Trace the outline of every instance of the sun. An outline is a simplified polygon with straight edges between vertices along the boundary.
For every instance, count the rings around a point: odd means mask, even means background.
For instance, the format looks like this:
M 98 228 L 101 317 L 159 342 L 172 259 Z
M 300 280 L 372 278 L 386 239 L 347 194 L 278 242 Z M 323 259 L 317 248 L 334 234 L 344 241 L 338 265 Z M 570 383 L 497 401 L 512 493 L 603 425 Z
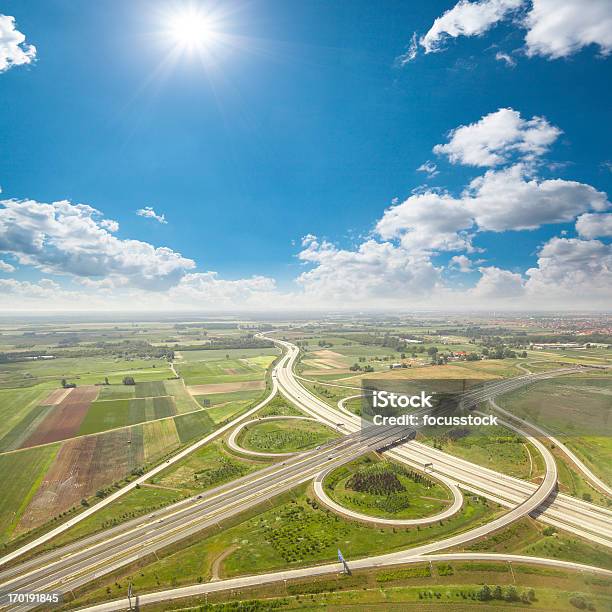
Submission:
M 218 27 L 213 16 L 204 12 L 201 8 L 193 7 L 184 7 L 169 16 L 168 21 L 168 29 L 167 33 L 173 44 L 181 50 L 202 52 L 210 49 L 217 44 L 221 36 Z

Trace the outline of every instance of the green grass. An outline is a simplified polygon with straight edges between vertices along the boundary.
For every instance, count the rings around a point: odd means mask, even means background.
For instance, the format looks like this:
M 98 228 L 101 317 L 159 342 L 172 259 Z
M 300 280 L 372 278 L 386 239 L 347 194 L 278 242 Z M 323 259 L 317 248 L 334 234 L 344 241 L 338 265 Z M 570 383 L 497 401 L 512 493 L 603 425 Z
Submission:
M 174 379 L 176 380 L 167 380 L 163 382 L 166 390 L 166 393 L 174 397 L 177 413 L 182 414 L 187 412 L 191 412 L 198 409 L 199 407 L 190 394 L 186 390 L 182 380 Z
M 445 501 L 449 500 L 449 493 L 445 488 L 427 476 L 420 475 L 395 463 L 378 460 L 375 455 L 367 455 L 339 468 L 328 475 L 324 483 L 325 490 L 330 497 L 345 508 L 374 517 L 405 519 L 420 518 L 438 513 L 447 507 Z M 383 481 L 387 486 L 394 485 L 398 490 L 383 492 L 369 490 L 359 490 L 355 488 L 356 477 L 368 488 L 368 482 L 375 489 L 380 488 L 381 477 L 388 477 Z
M 337 437 L 335 433 L 320 423 L 293 419 L 284 420 L 264 421 L 251 424 L 245 427 L 240 433 L 238 442 L 243 448 L 256 451 L 284 453 L 301 451 L 315 447 Z
M 135 386 L 135 397 L 140 398 L 162 396 L 168 394 L 164 385 L 164 381 L 151 381 L 147 382 L 137 383 Z
M 239 382 L 264 379 L 263 378 L 267 369 L 256 363 L 250 361 L 237 359 L 223 359 L 216 361 L 204 361 L 184 363 L 177 363 L 176 368 L 182 378 L 183 377 L 187 385 L 193 385 L 213 383 L 232 382 Z
M 113 358 L 91 357 L 81 357 L 77 358 L 61 358 L 49 360 L 4 363 L 0 364 L 0 387 L 28 387 L 42 383 L 47 383 L 55 387 L 63 377 L 81 384 L 94 384 L 103 382 L 106 375 L 112 383 L 120 383 L 123 375 L 138 372 L 137 376 L 142 380 L 151 380 L 150 376 L 159 379 L 171 375 L 167 362 L 160 360 L 148 360 L 140 359 L 130 360 Z
M 40 485 L 45 474 L 49 468 L 59 449 L 59 443 L 48 446 L 30 449 L 0 456 L 0 472 L 3 476 L 2 481 L 2 494 L 0 498 L 0 542 L 6 542 L 10 537 L 22 514 Z
M 500 406 L 518 416 L 544 428 L 565 443 L 599 476 L 608 482 L 612 482 L 612 423 L 610 419 L 612 408 L 612 378 L 608 376 L 566 376 L 558 378 L 542 381 L 502 396 L 497 401 Z
M 279 416 L 283 415 L 287 416 L 306 416 L 283 396 L 278 394 L 260 410 L 257 412 L 257 416 L 261 417 L 270 416 Z
M 177 364 L 188 363 L 196 361 L 213 361 L 224 360 L 228 354 L 230 359 L 251 358 L 261 356 L 272 356 L 276 357 L 279 353 L 278 349 L 272 348 L 247 348 L 243 349 L 214 349 L 200 350 L 178 351 L 182 359 L 177 359 Z
M 206 410 L 207 415 L 212 419 L 215 424 L 220 424 L 225 422 L 234 418 L 247 409 L 251 405 L 251 401 L 238 401 L 234 402 L 229 402 Z
M 153 397 L 96 401 L 92 403 L 79 429 L 79 435 L 89 434 L 140 423 L 153 420 L 172 416 L 176 413 L 172 397 Z
M 187 494 L 194 494 L 235 479 L 262 467 L 263 463 L 247 460 L 228 453 L 220 441 L 216 441 L 208 445 L 202 447 L 187 457 L 177 465 L 171 466 L 151 479 L 151 483 L 183 491 Z
M 198 412 L 178 416 L 174 419 L 181 443 L 189 442 L 195 438 L 199 438 L 211 432 L 214 428 L 214 422 L 206 413 L 207 411 L 203 410 Z
M 35 405 L 25 415 L 0 441 L 0 451 L 5 451 L 19 448 L 20 446 L 54 408 L 53 406 L 45 406 Z
M 12 389 L 0 389 L 0 441 L 25 418 L 27 418 L 28 412 L 34 409 L 39 403 L 43 401 L 50 391 L 49 387 L 43 386 L 35 386 L 35 387 Z
M 213 406 L 230 402 L 250 400 L 249 401 L 256 400 L 262 396 L 262 390 L 246 391 L 238 391 L 234 392 L 210 394 L 198 396 L 194 398 L 200 405 L 204 407 Z
M 464 427 L 450 429 L 444 434 L 439 433 L 441 428 L 435 428 L 435 438 L 427 437 L 427 432 L 422 432 L 425 437 L 424 442 L 448 453 L 469 461 L 501 472 L 516 477 L 526 479 L 532 478 L 539 473 L 541 464 L 539 452 L 531 445 L 526 445 L 523 438 L 514 432 L 502 426 L 483 426 L 470 428 Z
M 119 399 L 130 399 L 135 397 L 135 386 L 121 384 L 121 385 L 113 384 L 115 385 L 104 385 L 100 387 L 98 399 L 102 400 Z
M 179 550 L 138 570 L 138 574 L 132 576 L 137 592 L 189 584 L 210 577 L 211 565 L 218 556 L 232 546 L 234 550 L 225 560 L 222 568 L 224 576 L 234 576 L 314 564 L 337 559 L 337 549 L 340 548 L 348 560 L 404 548 L 443 537 L 491 519 L 495 507 L 484 500 L 468 501 L 462 510 L 454 518 L 419 529 L 381 529 L 345 520 L 322 508 L 305 494 L 306 486 L 301 486 L 292 494 L 287 494 L 275 501 L 273 509 L 267 504 L 248 518 L 219 533 L 196 539 Z M 105 589 L 101 588 L 97 594 L 105 598 Z M 111 592 L 115 588 L 110 581 Z

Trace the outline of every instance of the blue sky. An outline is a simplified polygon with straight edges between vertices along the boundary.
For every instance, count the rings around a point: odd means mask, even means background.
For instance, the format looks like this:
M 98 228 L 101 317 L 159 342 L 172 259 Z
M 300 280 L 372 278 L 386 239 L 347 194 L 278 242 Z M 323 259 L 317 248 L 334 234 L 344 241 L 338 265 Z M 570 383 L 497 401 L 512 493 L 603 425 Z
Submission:
M 34 61 L 6 68 L 0 75 L 1 198 L 49 203 L 65 200 L 89 205 L 120 225 L 113 234 L 118 241 L 134 240 L 168 249 L 193 262 L 154 290 L 166 291 L 184 275 L 216 271 L 216 278 L 237 282 L 254 277 L 268 279 L 262 293 L 281 293 L 279 305 L 304 291 L 339 298 L 329 286 L 342 271 L 321 269 L 328 265 L 352 267 L 352 256 L 369 240 L 398 244 L 406 227 L 387 239 L 374 232 L 389 205 L 405 202 L 416 190 L 445 190 L 457 200 L 470 181 L 504 165 L 474 166 L 431 152 L 434 145 L 449 142 L 449 130 L 474 123 L 500 109 L 513 109 L 526 123 L 537 116 L 562 131 L 534 158 L 514 157 L 507 164 L 529 164 L 523 179 L 576 181 L 606 195 L 612 191 L 611 66 L 605 34 L 590 45 L 573 32 L 574 47 L 559 52 L 557 42 L 539 41 L 538 54 L 526 47 L 523 21 L 532 9 L 528 0 L 506 0 L 511 9 L 473 36 L 441 35 L 436 53 L 417 43 L 417 56 L 402 66 L 398 59 L 408 49 L 414 32 L 422 38 L 455 1 L 309 1 L 193 2 L 41 0 L 0 2 L 0 14 L 15 17 L 15 26 L 37 50 Z M 543 246 L 553 238 L 580 239 L 574 225 L 579 214 L 605 214 L 605 198 L 576 207 L 575 214 L 548 224 L 545 214 L 534 229 L 491 231 L 481 224 L 466 248 L 404 248 L 405 261 L 390 272 L 390 282 L 425 300 L 442 287 L 399 275 L 402 269 L 431 263 L 444 291 L 477 284 L 486 267 L 521 276 L 513 284 L 528 282 L 526 271 L 537 266 Z M 15 271 L 0 273 L 0 278 L 13 280 L 12 291 L 34 306 L 37 297 L 24 294 L 44 278 L 79 295 L 101 282 L 112 299 L 144 287 L 131 282 L 133 271 L 107 274 L 60 264 L 55 243 L 53 263 L 0 240 L 5 262 Z M 194 52 L 178 53 L 176 36 L 167 35 L 175 16 L 188 10 L 211 15 L 215 36 L 202 63 Z M 588 237 L 606 247 L 592 252 L 609 257 L 609 238 L 599 230 Z M 471 270 L 460 273 L 448 261 L 455 256 L 469 257 Z M 310 255 L 299 257 L 305 235 L 318 237 Z M 135 213 L 147 206 L 166 218 L 167 224 Z M 363 305 L 376 305 L 381 289 L 363 293 Z M 428 160 L 438 166 L 434 178 L 416 169 Z M 498 295 L 511 305 L 521 292 L 515 287 Z M 296 277 L 320 267 L 320 274 L 296 283 Z M 365 274 L 386 274 L 386 267 L 374 264 Z M 608 300 L 597 285 L 594 307 Z M 470 304 L 489 304 L 483 293 L 474 295 Z M 352 282 L 359 284 L 361 271 L 357 269 Z M 531 305 L 542 303 L 534 292 Z

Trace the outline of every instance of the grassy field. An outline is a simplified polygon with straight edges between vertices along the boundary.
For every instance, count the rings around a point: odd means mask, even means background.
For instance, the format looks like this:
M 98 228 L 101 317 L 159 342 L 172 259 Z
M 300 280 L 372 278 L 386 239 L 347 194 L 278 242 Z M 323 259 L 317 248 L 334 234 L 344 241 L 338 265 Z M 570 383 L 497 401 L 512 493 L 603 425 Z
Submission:
M 608 482 L 612 482 L 612 378 L 605 376 L 565 376 L 559 378 L 541 381 L 527 387 L 502 396 L 497 401 L 500 406 L 518 416 L 544 428 L 570 447 L 593 471 Z
M 244 448 L 255 451 L 284 453 L 301 451 L 313 448 L 337 437 L 335 433 L 322 424 L 315 422 L 289 419 L 285 421 L 277 420 L 250 424 L 243 429 L 239 435 L 238 444 Z
M 32 498 L 38 489 L 44 476 L 52 463 L 59 449 L 59 444 L 55 444 L 44 447 L 31 449 L 15 453 L 0 456 L 0 474 L 7 476 L 11 475 L 19 477 L 2 477 L 2 484 L 3 490 L 0 498 L 0 544 L 9 540 L 16 526 Z
M 236 382 L 259 380 L 264 378 L 267 368 L 271 364 L 275 357 L 271 355 L 264 359 L 259 357 L 240 359 L 222 359 L 214 361 L 197 361 L 185 363 L 177 363 L 177 370 L 187 385 L 198 385 L 211 383 Z
M 107 376 L 112 383 L 120 383 L 123 376 L 131 373 L 138 379 L 149 380 L 151 375 L 157 379 L 172 375 L 165 360 L 150 360 L 138 359 L 130 360 L 114 358 L 84 357 L 80 358 L 64 358 L 0 364 L 0 387 L 30 387 L 44 382 L 52 386 L 58 386 L 62 378 L 69 379 L 80 384 L 93 384 L 105 382 L 103 377 Z
M 130 575 L 137 593 L 153 589 L 167 588 L 209 579 L 215 558 L 227 551 L 231 553 L 225 558 L 220 568 L 221 576 L 232 576 L 295 567 L 337 559 L 337 549 L 341 548 L 344 556 L 348 559 L 399 549 L 438 538 L 490 519 L 496 512 L 495 506 L 483 500 L 468 501 L 461 512 L 449 520 L 419 529 L 381 529 L 343 520 L 320 506 L 306 494 L 306 487 L 302 486 L 291 494 L 287 494 L 278 499 L 272 508 L 267 504 L 249 518 L 216 534 L 203 538 L 197 538 L 189 545 L 138 570 L 137 575 L 126 571 L 123 575 Z M 122 590 L 116 586 L 123 580 L 107 580 L 110 593 L 103 586 L 94 595 L 104 599 L 117 596 Z
M 504 563 L 491 563 L 484 567 L 471 564 L 441 563 L 415 564 L 385 568 L 353 571 L 350 575 L 326 575 L 290 581 L 264 584 L 258 586 L 148 606 L 149 612 L 160 612 L 170 610 L 217 612 L 270 612 L 274 610 L 322 610 L 356 612 L 398 612 L 409 610 L 429 612 L 444 609 L 462 612 L 499 609 L 573 611 L 584 601 L 584 609 L 608 610 L 612 599 L 609 592 L 611 581 L 595 576 L 543 568 L 535 565 L 516 565 L 513 574 Z M 125 589 L 125 580 L 114 586 L 117 593 Z M 484 585 L 487 585 L 490 598 L 483 600 Z M 93 598 L 81 599 L 80 605 Z
M 155 485 L 175 490 L 179 490 L 191 495 L 240 477 L 261 467 L 267 463 L 259 461 L 254 461 L 239 457 L 227 452 L 221 441 L 216 441 L 199 449 L 175 466 L 170 467 L 154 477 L 150 482 Z
M 386 461 L 380 461 L 374 454 L 360 458 L 332 472 L 324 481 L 325 490 L 329 496 L 344 507 L 366 515 L 385 518 L 405 519 L 418 518 L 435 514 L 446 508 L 449 501 L 449 493 L 446 488 L 429 478 L 397 464 Z
M 444 433 L 440 433 L 440 428 L 436 428 L 430 437 L 427 432 L 418 435 L 420 439 L 423 434 L 422 442 L 469 461 L 509 475 L 525 479 L 531 479 L 541 474 L 542 470 L 542 463 L 539 452 L 530 444 L 524 442 L 523 438 L 507 428 L 500 426 L 484 426 L 482 427 L 465 427 L 450 429 Z
M 168 396 L 162 397 L 140 397 L 132 399 L 105 400 L 92 402 L 79 430 L 79 435 L 88 434 L 145 422 L 151 420 L 164 418 L 176 414 L 173 398 Z
M 278 356 L 279 352 L 277 348 L 256 348 L 246 349 L 214 349 L 200 350 L 180 351 L 175 356 L 177 362 L 186 363 L 202 361 L 218 361 L 225 360 L 227 354 L 230 359 L 241 359 L 256 358 L 260 356 Z

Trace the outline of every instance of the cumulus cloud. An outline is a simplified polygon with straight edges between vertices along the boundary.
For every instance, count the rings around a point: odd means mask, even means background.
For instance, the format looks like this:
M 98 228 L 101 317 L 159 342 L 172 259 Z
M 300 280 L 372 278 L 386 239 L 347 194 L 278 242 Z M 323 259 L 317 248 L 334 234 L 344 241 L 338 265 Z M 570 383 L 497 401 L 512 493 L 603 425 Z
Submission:
M 276 299 L 277 290 L 275 280 L 269 277 L 261 276 L 232 280 L 223 279 L 219 277 L 218 273 L 213 271 L 199 273 L 190 273 L 185 275 L 180 282 L 170 293 L 170 299 L 179 302 L 201 305 L 203 303 L 213 307 L 268 307 L 272 298 Z
M 0 279 L 0 293 L 5 297 L 12 296 L 28 300 L 51 299 L 55 297 L 60 288 L 58 284 L 50 279 L 43 279 L 37 282 L 21 281 L 14 279 Z
M 34 45 L 24 43 L 26 38 L 23 33 L 17 30 L 14 17 L 0 14 L 0 73 L 19 65 L 30 64 L 36 58 L 36 49 Z
M 0 260 L 0 272 L 3 272 L 10 273 L 15 271 L 15 267 L 7 262 Z
M 110 232 L 114 232 L 118 231 L 119 227 L 119 226 L 118 222 L 113 220 L 107 219 L 102 219 L 99 224 L 102 228 L 106 229 Z
M 560 179 L 540 180 L 526 176 L 525 169 L 521 164 L 497 171 L 489 169 L 484 176 L 473 179 L 464 195 L 464 202 L 467 208 L 473 215 L 480 230 L 490 230 L 498 232 L 509 230 L 532 230 L 544 224 L 559 223 L 573 220 L 577 215 L 591 209 L 602 211 L 609 206 L 606 195 L 587 184 Z
M 525 20 L 524 25 L 528 30 L 525 38 L 527 55 L 531 56 L 538 55 L 553 59 L 567 57 L 590 45 L 596 45 L 602 55 L 609 55 L 612 50 L 612 3 L 608 0 L 533 0 L 532 8 Z
M 477 122 L 459 127 L 451 130 L 447 143 L 436 145 L 433 149 L 434 153 L 447 156 L 451 162 L 474 166 L 491 167 L 506 163 L 516 156 L 528 160 L 532 160 L 546 153 L 549 147 L 562 133 L 560 129 L 550 124 L 545 118 L 536 116 L 528 120 L 522 118 L 519 112 L 509 108 L 500 108 L 499 110 L 484 116 Z
M 101 213 L 88 205 L 60 201 L 49 204 L 28 200 L 0 200 L 0 252 L 12 253 L 20 263 L 33 266 L 47 273 L 65 274 L 96 279 L 110 278 L 119 283 L 151 290 L 162 290 L 176 284 L 187 271 L 195 267 L 195 263 L 169 248 L 157 247 L 143 241 L 118 239 L 102 225 Z
M 453 269 L 457 269 L 461 272 L 467 273 L 473 271 L 471 260 L 467 256 L 463 255 L 455 255 L 450 259 L 449 264 L 449 268 Z
M 520 274 L 516 273 L 496 267 L 492 266 L 479 268 L 481 276 L 476 285 L 470 292 L 472 296 L 479 298 L 485 298 L 497 300 L 502 299 L 518 297 L 522 295 L 524 291 L 524 281 Z
M 488 170 L 484 175 L 473 180 L 464 194 L 464 203 L 474 216 L 480 230 L 491 230 L 497 232 L 508 230 L 533 230 L 546 223 L 561 223 L 573 220 L 576 216 L 590 209 L 602 211 L 610 205 L 605 194 L 586 184 L 560 179 L 540 180 L 526 177 L 525 168 L 519 164 L 503 170 Z
M 376 232 L 385 240 L 400 239 L 402 246 L 414 252 L 430 252 L 434 250 L 450 251 L 455 250 L 471 249 L 471 237 L 467 231 L 472 227 L 474 223 L 472 215 L 462 202 L 447 194 L 428 191 L 424 193 L 412 195 L 403 202 L 387 209 L 376 226 Z
M 315 236 L 309 235 L 303 240 L 303 249 L 298 256 L 303 262 L 316 265 L 313 269 L 303 273 L 296 280 L 304 289 L 306 299 L 315 299 L 320 305 L 321 301 L 336 304 L 355 303 L 370 304 L 423 296 L 433 289 L 438 282 L 440 270 L 434 267 L 429 258 L 425 255 L 411 253 L 405 249 L 387 242 L 368 240 L 364 242 L 355 250 L 340 249 L 326 241 L 319 241 Z
M 583 304 L 592 308 L 598 305 L 609 307 L 612 299 L 612 244 L 605 244 L 598 240 L 584 240 L 573 238 L 552 238 L 541 249 L 538 256 L 537 267 L 527 270 L 526 274 L 529 278 L 526 284 L 527 292 L 535 303 L 539 300 L 543 303 L 553 301 L 557 304 L 564 305 L 563 299 L 570 304 Z
M 463 36 L 475 36 L 483 34 L 500 22 L 514 17 L 515 26 L 525 30 L 525 53 L 529 56 L 539 55 L 551 59 L 568 57 L 586 47 L 593 45 L 597 47 L 601 55 L 606 56 L 612 52 L 612 3 L 608 0 L 533 0 L 529 3 L 524 0 L 482 0 L 475 2 L 460 0 L 455 6 L 436 19 L 430 29 L 419 41 L 426 53 L 441 51 L 445 39 Z
M 167 224 L 164 214 L 158 215 L 152 207 L 145 207 L 137 210 L 136 213 L 137 215 L 142 217 L 154 219 L 161 224 Z
M 428 178 L 433 178 L 440 173 L 436 164 L 428 160 L 417 168 L 417 171 L 426 173 Z
M 455 6 L 436 19 L 427 33 L 419 40 L 426 53 L 441 51 L 445 39 L 461 36 L 474 36 L 483 34 L 500 21 L 504 19 L 523 5 L 524 0 L 483 0 L 476 2 L 470 2 L 466 0 L 461 0 Z
M 576 225 L 576 229 L 581 237 L 590 239 L 607 236 L 612 236 L 612 213 L 598 214 L 586 213 L 577 218 Z

